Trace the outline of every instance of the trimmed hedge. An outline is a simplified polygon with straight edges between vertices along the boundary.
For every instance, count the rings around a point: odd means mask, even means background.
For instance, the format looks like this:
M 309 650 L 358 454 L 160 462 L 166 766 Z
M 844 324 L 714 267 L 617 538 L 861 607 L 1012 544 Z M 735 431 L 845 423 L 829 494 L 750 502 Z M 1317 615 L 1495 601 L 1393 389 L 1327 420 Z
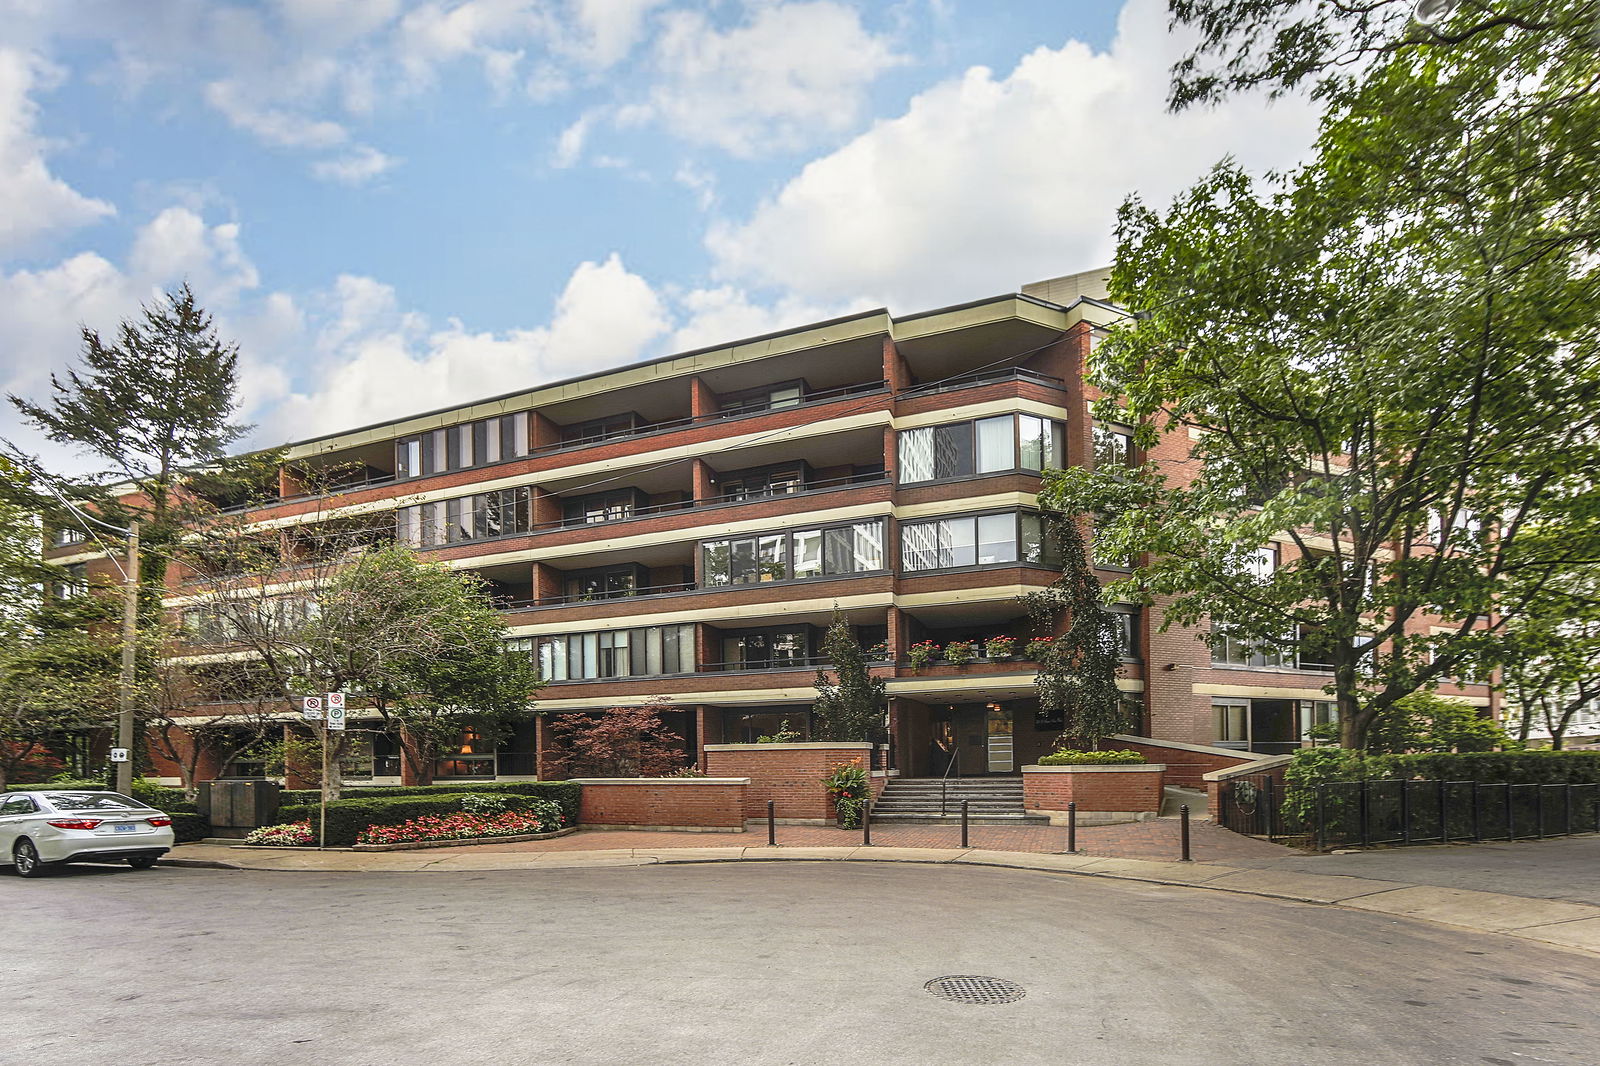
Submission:
M 1038 764 L 1050 766 L 1071 765 L 1138 764 L 1145 764 L 1148 760 L 1144 754 L 1129 749 L 1096 751 L 1062 749 L 1039 758 Z
M 1583 784 L 1600 782 L 1600 751 L 1548 751 L 1388 754 L 1359 752 L 1335 747 L 1321 747 L 1298 750 L 1285 773 L 1289 785 L 1312 788 L 1321 783 L 1370 779 L 1401 779 L 1524 784 Z
M 580 809 L 581 785 L 563 781 L 540 781 L 536 782 L 515 782 L 455 783 L 424 786 L 368 786 L 343 789 L 338 803 L 359 799 L 390 799 L 406 797 L 421 797 L 460 796 L 466 794 L 508 794 L 546 799 L 559 803 L 567 825 L 577 825 Z M 315 812 L 320 800 L 320 791 L 314 790 L 283 790 L 280 801 L 286 806 L 307 806 Z M 296 820 L 285 817 L 284 822 Z
M 327 846 L 352 847 L 361 832 L 370 826 L 396 825 L 422 816 L 442 816 L 461 812 L 461 799 L 466 795 L 483 794 L 478 789 L 451 793 L 430 792 L 426 794 L 383 798 L 372 797 L 342 798 L 327 805 Z M 582 786 L 562 782 L 540 783 L 546 787 L 542 796 L 500 789 L 507 796 L 507 810 L 517 811 L 530 809 L 535 803 L 545 800 L 555 801 L 561 806 L 566 825 L 576 825 L 576 798 Z M 280 810 L 280 820 L 285 823 L 307 820 L 316 833 L 319 819 L 319 803 L 285 805 Z M 573 812 L 568 814 L 567 805 L 554 792 L 561 785 L 573 798 Z

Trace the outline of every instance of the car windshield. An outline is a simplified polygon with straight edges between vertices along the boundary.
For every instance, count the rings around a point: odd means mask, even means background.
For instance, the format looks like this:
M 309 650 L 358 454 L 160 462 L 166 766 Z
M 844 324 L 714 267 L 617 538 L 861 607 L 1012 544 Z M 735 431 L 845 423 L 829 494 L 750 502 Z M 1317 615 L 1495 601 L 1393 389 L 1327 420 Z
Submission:
M 43 797 L 58 811 L 91 811 L 125 809 L 153 809 L 137 801 L 115 793 L 104 792 L 86 793 L 48 793 Z

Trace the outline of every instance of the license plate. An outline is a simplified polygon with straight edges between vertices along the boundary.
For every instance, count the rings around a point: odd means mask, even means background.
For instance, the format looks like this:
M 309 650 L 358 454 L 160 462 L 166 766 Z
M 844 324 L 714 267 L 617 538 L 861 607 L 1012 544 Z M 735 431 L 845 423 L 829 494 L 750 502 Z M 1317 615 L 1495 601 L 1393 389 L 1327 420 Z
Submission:
M 118 824 L 113 826 L 114 832 L 119 833 L 134 832 L 138 829 L 135 825 L 129 824 Z

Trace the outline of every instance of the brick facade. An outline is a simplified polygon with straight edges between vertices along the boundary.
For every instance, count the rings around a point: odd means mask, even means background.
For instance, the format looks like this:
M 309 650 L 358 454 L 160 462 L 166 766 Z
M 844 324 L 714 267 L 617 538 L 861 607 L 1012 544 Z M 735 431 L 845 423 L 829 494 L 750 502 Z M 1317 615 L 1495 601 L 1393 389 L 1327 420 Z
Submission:
M 1085 767 L 1023 766 L 1024 808 L 1031 812 L 1064 812 L 1069 802 L 1076 802 L 1076 809 L 1083 812 L 1158 812 L 1162 801 L 1165 768 L 1161 764 L 1099 765 Z
M 683 778 L 675 779 L 578 779 L 583 786 L 580 807 L 580 822 L 587 827 L 613 827 L 690 828 L 740 830 L 744 827 L 748 779 Z
M 814 822 L 833 821 L 834 811 L 821 780 L 839 766 L 855 764 L 867 767 L 873 747 L 869 743 L 833 743 L 708 745 L 705 750 L 706 772 L 713 777 L 743 777 L 751 782 L 745 793 L 745 817 L 755 819 L 765 818 L 767 800 L 775 802 L 775 818 Z M 881 791 L 883 778 L 877 778 L 875 791 Z

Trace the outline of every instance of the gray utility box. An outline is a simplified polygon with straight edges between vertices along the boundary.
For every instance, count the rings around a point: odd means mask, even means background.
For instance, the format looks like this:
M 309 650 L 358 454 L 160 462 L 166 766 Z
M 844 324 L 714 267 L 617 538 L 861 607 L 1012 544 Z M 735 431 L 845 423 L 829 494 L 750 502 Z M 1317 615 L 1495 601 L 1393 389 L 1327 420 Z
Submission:
M 250 829 L 260 826 L 278 824 L 281 787 L 277 782 L 268 780 L 219 780 L 200 783 L 197 806 L 218 836 L 242 836 Z

